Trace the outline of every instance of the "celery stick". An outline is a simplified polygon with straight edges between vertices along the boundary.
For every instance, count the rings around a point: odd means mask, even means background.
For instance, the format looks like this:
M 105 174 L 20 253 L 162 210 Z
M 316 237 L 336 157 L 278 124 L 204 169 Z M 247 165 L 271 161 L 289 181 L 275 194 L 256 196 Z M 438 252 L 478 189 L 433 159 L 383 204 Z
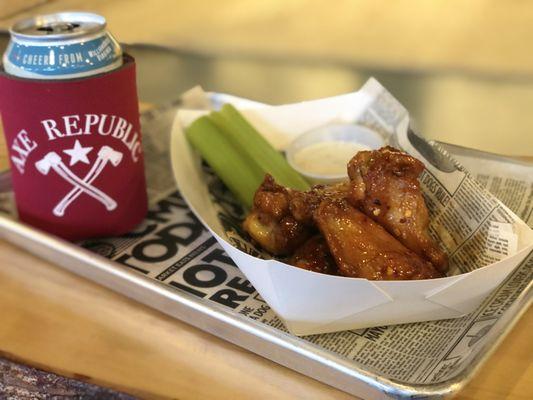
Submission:
M 271 174 L 279 184 L 296 189 L 303 190 L 307 190 L 310 186 L 308 182 L 296 171 L 291 167 L 281 153 L 274 149 L 270 143 L 230 104 L 226 104 L 222 108 L 220 112 L 213 112 L 209 114 L 209 118 L 222 132 L 233 146 L 242 154 L 247 154 L 249 159 L 253 163 L 265 172 Z
M 264 172 L 242 155 L 207 117 L 200 117 L 189 126 L 185 131 L 188 139 L 192 145 L 201 155 L 230 190 L 246 207 L 251 208 L 254 194 L 264 178 Z

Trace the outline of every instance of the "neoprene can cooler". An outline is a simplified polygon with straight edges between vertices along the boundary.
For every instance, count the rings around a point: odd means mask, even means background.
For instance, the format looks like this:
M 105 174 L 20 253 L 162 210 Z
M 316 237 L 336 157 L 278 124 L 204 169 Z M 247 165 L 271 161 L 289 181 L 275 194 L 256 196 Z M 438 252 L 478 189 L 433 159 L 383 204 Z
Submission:
M 132 230 L 143 220 L 147 210 L 147 200 L 137 94 L 135 60 L 126 53 L 123 57 L 123 65 L 111 71 L 87 77 L 63 80 L 31 79 L 16 77 L 0 71 L 0 109 L 12 173 L 12 182 L 19 219 L 34 226 L 69 240 L 77 240 L 93 237 L 121 235 Z

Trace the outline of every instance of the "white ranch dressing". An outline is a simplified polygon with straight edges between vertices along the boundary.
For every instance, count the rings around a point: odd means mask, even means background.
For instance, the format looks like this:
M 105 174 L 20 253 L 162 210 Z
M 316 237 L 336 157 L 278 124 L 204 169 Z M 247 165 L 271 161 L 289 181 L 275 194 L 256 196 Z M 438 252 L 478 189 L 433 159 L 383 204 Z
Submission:
M 328 176 L 342 176 L 347 175 L 347 163 L 358 151 L 371 150 L 369 147 L 362 144 L 348 141 L 336 141 L 334 140 L 315 143 L 298 150 L 293 157 L 293 163 L 301 170 L 313 175 Z

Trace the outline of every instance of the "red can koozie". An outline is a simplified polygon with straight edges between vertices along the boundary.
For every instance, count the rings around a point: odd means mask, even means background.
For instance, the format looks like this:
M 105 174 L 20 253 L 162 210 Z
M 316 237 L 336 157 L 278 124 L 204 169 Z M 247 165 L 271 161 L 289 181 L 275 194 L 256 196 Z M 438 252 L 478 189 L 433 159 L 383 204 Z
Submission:
M 69 240 L 76 240 L 90 237 L 119 235 L 131 230 L 143 220 L 147 210 L 147 201 L 137 95 L 135 79 L 135 63 L 132 57 L 125 55 L 123 66 L 110 72 L 86 78 L 56 81 L 22 79 L 0 72 L 0 110 L 11 164 L 13 188 L 20 220 Z

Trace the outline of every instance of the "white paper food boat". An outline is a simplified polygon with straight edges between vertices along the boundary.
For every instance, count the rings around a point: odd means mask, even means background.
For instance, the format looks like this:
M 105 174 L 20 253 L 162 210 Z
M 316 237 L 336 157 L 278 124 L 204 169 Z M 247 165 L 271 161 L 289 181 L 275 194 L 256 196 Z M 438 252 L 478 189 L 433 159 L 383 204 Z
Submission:
M 264 299 L 284 321 L 289 330 L 297 336 L 376 326 L 460 317 L 473 311 L 533 249 L 533 231 L 497 199 L 482 188 L 434 144 L 414 135 L 409 128 L 409 117 L 404 107 L 374 79 L 370 79 L 359 92 L 323 99 L 280 106 L 269 106 L 225 95 L 216 97 L 214 103 L 231 101 L 255 127 L 278 149 L 282 150 L 299 134 L 330 123 L 357 123 L 371 128 L 380 133 L 387 142 L 424 161 L 427 171 L 421 180 L 432 217 L 431 230 L 445 246 L 451 262 L 451 276 L 432 280 L 406 281 L 373 281 L 320 274 L 297 268 L 276 260 L 256 258 L 257 250 L 238 233 L 238 222 L 232 221 L 232 203 L 216 192 L 218 178 L 206 172 L 198 155 L 189 145 L 182 129 L 207 111 L 182 109 L 177 114 L 172 131 L 171 154 L 174 175 L 181 193 L 196 215 L 210 231 Z M 184 97 L 186 104 L 208 104 L 205 93 L 194 89 Z M 458 226 L 457 232 L 449 229 L 451 225 Z M 476 200 L 465 201 L 466 196 Z

